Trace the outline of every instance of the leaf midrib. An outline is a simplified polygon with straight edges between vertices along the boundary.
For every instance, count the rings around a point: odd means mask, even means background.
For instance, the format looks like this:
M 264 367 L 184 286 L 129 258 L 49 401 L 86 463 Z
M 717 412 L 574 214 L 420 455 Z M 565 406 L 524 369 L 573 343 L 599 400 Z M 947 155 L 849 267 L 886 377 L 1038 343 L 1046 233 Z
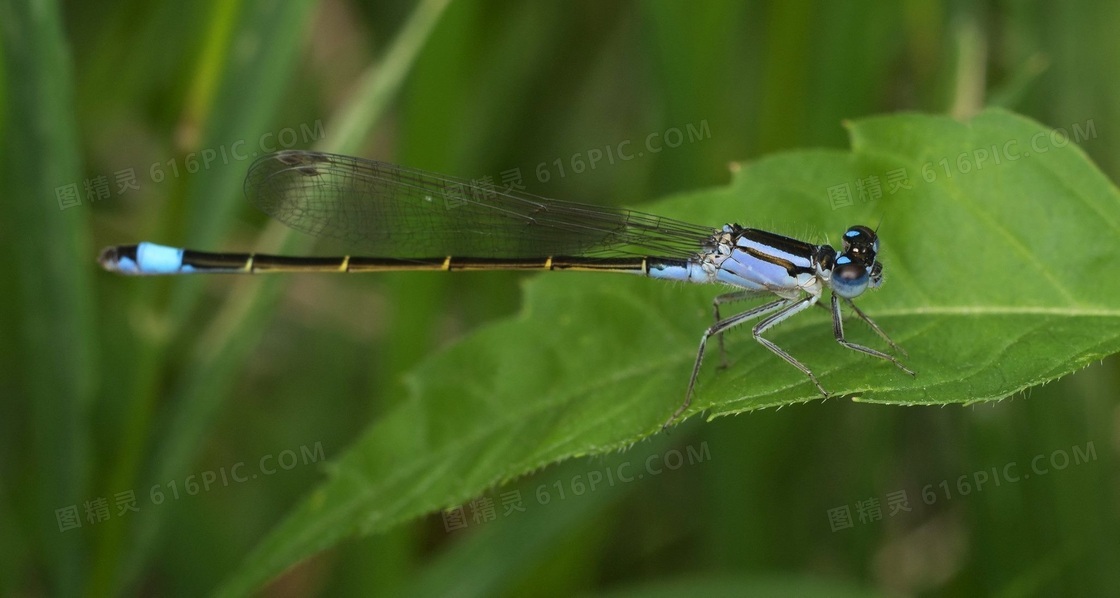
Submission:
M 960 315 L 964 316 L 983 315 L 1054 315 L 1068 317 L 1120 317 L 1120 309 L 1094 308 L 1076 306 L 1066 307 L 1020 306 L 994 306 L 960 305 L 951 306 L 913 307 L 877 310 L 872 314 L 875 319 L 915 316 L 920 315 Z

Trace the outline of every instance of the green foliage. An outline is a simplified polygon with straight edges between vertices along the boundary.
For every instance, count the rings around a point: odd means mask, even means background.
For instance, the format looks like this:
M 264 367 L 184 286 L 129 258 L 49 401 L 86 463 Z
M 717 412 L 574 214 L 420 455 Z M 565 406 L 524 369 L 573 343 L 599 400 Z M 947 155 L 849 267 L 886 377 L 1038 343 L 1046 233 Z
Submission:
M 771 337 L 815 368 L 827 389 L 866 400 L 904 405 L 967 403 L 1001 398 L 1068 373 L 1120 350 L 1120 305 L 1095 275 L 1107 261 L 1110 248 L 1082 241 L 1113 237 L 1120 222 L 1120 192 L 1061 134 L 1004 111 L 991 110 L 963 124 L 944 117 L 905 115 L 869 119 L 852 124 L 853 151 L 791 152 L 743 167 L 729 187 L 683 195 L 649 206 L 656 213 L 716 224 L 750 215 L 749 223 L 794 215 L 818 229 L 842 232 L 848 224 L 875 221 L 874 213 L 883 214 L 882 248 L 889 284 L 860 303 L 910 352 L 908 363 L 920 373 L 913 379 L 887 364 L 837 346 L 825 313 L 805 315 L 781 326 Z M 525 285 L 524 309 L 514 317 L 486 326 L 417 366 L 411 374 L 412 399 L 377 423 L 337 462 L 331 479 L 308 497 L 248 561 L 241 588 L 246 590 L 293 563 L 352 534 L 378 532 L 412 517 L 465 502 L 492 486 L 561 460 L 621 450 L 654 433 L 681 399 L 714 290 L 592 274 L 537 276 Z M 731 369 L 718 374 L 707 367 L 696 408 L 722 415 L 818 398 L 812 383 L 747 338 L 735 339 Z M 870 188 L 880 179 L 882 197 L 831 211 L 828 191 L 841 186 Z
M 1114 284 L 1116 191 L 1084 158 L 1082 148 L 1113 181 L 1120 175 L 1120 79 L 1104 75 L 1120 70 L 1119 4 L 879 2 L 374 2 L 333 1 L 79 2 L 0 0 L 0 252 L 6 259 L 0 287 L 0 595 L 199 595 L 209 591 L 354 595 L 558 595 L 637 592 L 940 595 L 1106 595 L 1120 585 L 1116 477 L 1117 360 L 1041 385 L 1116 350 Z M 239 188 L 251 155 L 286 128 L 325 132 L 295 145 L 373 157 L 470 178 L 519 172 L 528 191 L 570 200 L 633 206 L 703 224 L 736 221 L 822 242 L 854 223 L 881 224 L 887 283 L 858 303 L 906 348 L 917 378 L 835 345 L 823 310 L 812 310 L 772 330 L 772 337 L 812 367 L 829 389 L 860 401 L 940 405 L 932 410 L 820 400 L 805 378 L 738 331 L 728 335 L 729 370 L 710 353 L 690 416 L 667 435 L 658 426 L 679 403 L 715 289 L 591 273 L 124 279 L 97 270 L 94 257 L 103 245 L 147 240 L 214 250 L 312 251 L 309 243 L 249 209 Z M 447 533 L 436 510 L 480 496 L 497 502 L 497 518 Z M 833 210 L 834 189 L 878 176 L 884 196 Z M 1091 126 L 1095 134 L 1036 154 L 1030 143 L 1037 130 Z M 711 458 L 654 475 L 644 465 L 697 449 Z M 712 133 L 700 141 L 667 147 L 664 133 L 692 125 Z M 1029 464 L 1080 452 L 1093 458 L 1040 475 Z M 289 450 L 299 466 L 266 474 L 258 465 Z M 889 172 L 905 168 L 913 188 L 889 193 Z M 851 506 L 853 526 L 831 529 L 830 510 Z M 847 319 L 852 339 L 883 347 L 855 318 Z M 589 489 L 592 475 L 626 470 L 636 475 Z M 527 509 L 506 515 L 499 497 L 520 492 Z M 911 511 L 890 512 L 885 495 L 905 491 Z M 82 527 L 60 530 L 57 512 L 71 507 Z M 856 505 L 882 500 L 883 519 L 862 517 Z M 980 485 L 1008 467 L 1031 476 Z M 117 511 L 117 496 L 132 492 L 139 511 Z M 117 191 L 118 175 L 132 171 L 140 188 Z M 104 180 L 110 195 L 94 201 L 87 189 Z M 875 117 L 903 110 L 952 115 Z M 1004 145 L 1014 138 L 1021 158 L 1009 161 Z M 727 163 L 746 161 L 728 186 Z M 615 155 L 587 167 L 593 150 Z M 62 208 L 69 188 L 83 203 Z M 983 402 L 1008 394 L 1031 399 Z

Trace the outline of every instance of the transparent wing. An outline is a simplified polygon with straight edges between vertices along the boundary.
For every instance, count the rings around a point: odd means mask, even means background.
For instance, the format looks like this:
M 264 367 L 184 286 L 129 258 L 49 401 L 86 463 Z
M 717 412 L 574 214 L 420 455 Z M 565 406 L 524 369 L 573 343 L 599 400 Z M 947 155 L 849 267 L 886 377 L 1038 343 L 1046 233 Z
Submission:
M 260 157 L 250 168 L 245 181 L 245 194 L 256 207 L 292 228 L 320 237 L 340 239 L 349 249 L 373 256 L 406 258 L 439 256 L 500 257 L 649 255 L 684 258 L 699 252 L 715 229 L 633 211 L 552 200 L 475 181 L 469 181 L 372 160 L 308 151 L 284 151 Z

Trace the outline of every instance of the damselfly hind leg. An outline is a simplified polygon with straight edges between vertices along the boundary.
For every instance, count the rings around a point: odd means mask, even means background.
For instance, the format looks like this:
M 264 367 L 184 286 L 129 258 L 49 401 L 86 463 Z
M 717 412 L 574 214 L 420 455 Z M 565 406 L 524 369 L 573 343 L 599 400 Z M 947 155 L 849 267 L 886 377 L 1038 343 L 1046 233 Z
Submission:
M 831 395 L 821 384 L 809 368 L 771 341 L 761 336 L 764 332 L 798 313 L 813 306 L 819 300 L 819 295 L 810 295 L 802 299 L 795 301 L 789 301 L 789 305 L 777 313 L 757 324 L 752 331 L 755 339 L 790 364 L 802 371 L 813 382 L 825 399 Z
M 787 299 L 780 299 L 756 307 L 723 320 L 718 321 L 706 330 L 701 339 L 686 393 L 686 399 L 663 425 L 663 429 L 668 428 L 690 406 L 705 351 L 707 341 L 713 336 L 719 336 L 727 330 L 752 319 L 785 309 L 795 301 Z
M 714 321 L 717 325 L 721 320 L 720 305 L 747 300 L 756 297 L 761 293 L 750 290 L 745 290 L 727 293 L 716 296 L 713 300 Z M 724 337 L 723 333 L 719 333 L 718 338 L 720 357 L 719 369 L 726 369 L 729 365 L 726 353 Z

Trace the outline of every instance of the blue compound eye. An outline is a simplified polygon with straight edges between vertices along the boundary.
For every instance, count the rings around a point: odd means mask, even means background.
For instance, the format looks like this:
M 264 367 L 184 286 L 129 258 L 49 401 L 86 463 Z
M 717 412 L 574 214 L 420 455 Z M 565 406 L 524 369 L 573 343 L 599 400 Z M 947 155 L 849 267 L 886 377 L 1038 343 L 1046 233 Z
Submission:
M 850 257 L 844 255 L 837 259 L 831 275 L 830 285 L 833 291 L 841 297 L 850 299 L 858 296 L 864 292 L 868 286 L 870 277 L 867 269 L 852 261 Z
M 849 253 L 856 257 L 864 258 L 871 262 L 875 257 L 879 250 L 879 244 L 877 236 L 875 232 L 865 226 L 858 225 L 850 228 L 844 233 L 842 240 L 844 253 Z

